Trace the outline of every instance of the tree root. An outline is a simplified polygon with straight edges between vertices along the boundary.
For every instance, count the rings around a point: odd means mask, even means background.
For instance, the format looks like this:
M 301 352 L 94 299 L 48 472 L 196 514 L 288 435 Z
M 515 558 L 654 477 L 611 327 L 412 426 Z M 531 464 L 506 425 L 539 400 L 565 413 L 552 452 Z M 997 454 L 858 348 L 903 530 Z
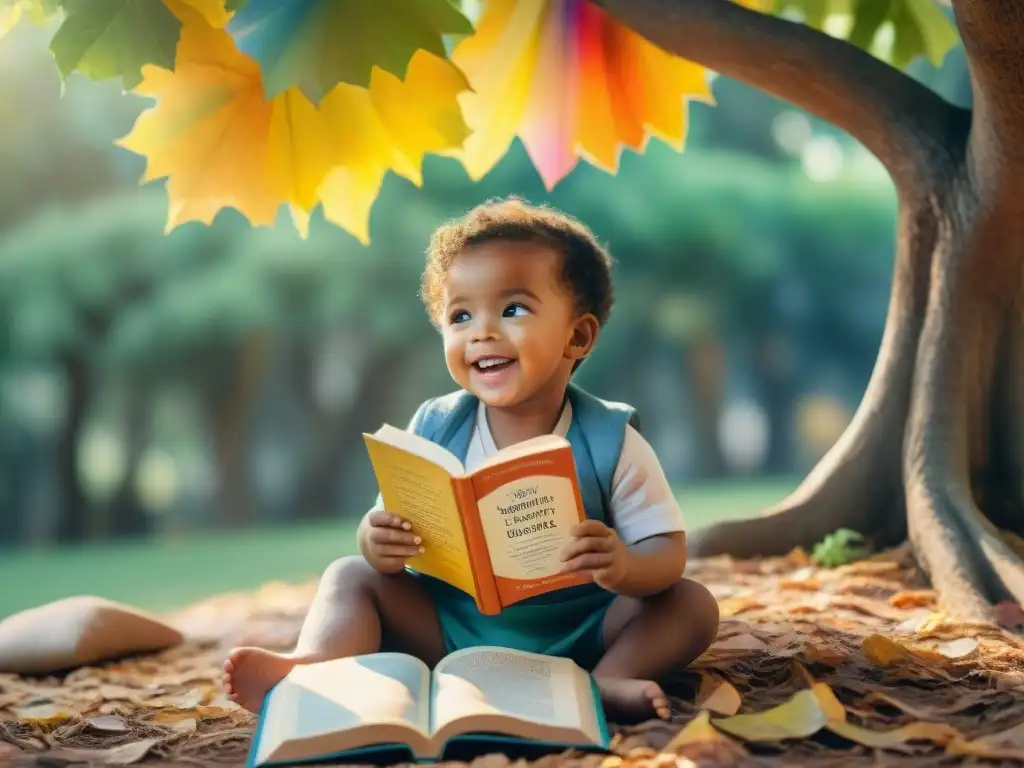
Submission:
M 794 494 L 762 517 L 712 526 L 691 536 L 693 556 L 728 554 L 739 557 L 782 554 L 796 546 L 808 548 L 838 527 L 853 528 L 877 546 L 890 546 L 908 536 L 918 562 L 931 579 L 943 609 L 955 617 L 992 621 L 994 604 L 1007 599 L 1024 603 L 1024 562 L 978 505 L 1000 499 L 999 522 L 1020 533 L 1024 519 L 1022 493 L 1024 450 L 1024 334 L 1021 329 L 1018 295 L 1024 296 L 1019 260 L 985 242 L 974 242 L 967 223 L 946 220 L 931 241 L 919 239 L 897 267 L 893 298 L 878 362 L 862 404 L 846 433 Z M 928 260 L 906 258 L 928 245 Z M 953 232 L 967 232 L 967 237 L 955 238 Z

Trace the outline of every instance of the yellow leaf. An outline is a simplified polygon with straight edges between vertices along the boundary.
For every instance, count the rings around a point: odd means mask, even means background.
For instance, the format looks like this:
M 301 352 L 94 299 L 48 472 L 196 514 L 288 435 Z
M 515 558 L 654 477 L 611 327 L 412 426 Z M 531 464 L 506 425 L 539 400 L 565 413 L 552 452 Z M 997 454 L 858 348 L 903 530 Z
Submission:
M 322 101 L 319 108 L 329 129 L 328 137 L 336 148 L 335 162 L 318 190 L 325 217 L 352 233 L 365 244 L 369 241 L 369 213 L 389 169 L 418 185 L 422 184 L 422 161 L 427 153 L 450 151 L 460 147 L 469 133 L 457 97 L 469 87 L 463 74 L 448 61 L 424 50 L 418 50 L 411 60 L 404 81 L 380 68 L 373 69 L 369 89 L 341 83 Z
M 116 143 L 148 158 L 143 182 L 166 177 L 169 208 L 167 232 L 190 219 L 209 224 L 223 207 L 235 207 L 255 225 L 272 225 L 281 199 L 280 191 L 271 188 L 267 171 L 272 104 L 264 100 L 259 69 L 251 59 L 237 52 L 229 33 L 200 24 L 182 25 L 174 72 L 152 66 L 143 67 L 143 81 L 134 91 L 156 99 L 157 104 L 141 114 L 130 133 Z
M 741 705 L 741 697 L 737 690 L 728 681 L 719 679 L 714 676 L 706 674 L 702 676 L 700 689 L 697 696 L 697 706 L 704 710 L 727 716 L 736 715 Z
M 810 690 L 803 690 L 796 693 L 785 703 L 760 713 L 738 715 L 718 720 L 714 723 L 717 728 L 746 741 L 757 742 L 775 742 L 784 740 L 805 738 L 819 731 L 828 721 L 816 694 Z
M 6 2 L 0 2 L 0 40 L 4 37 L 23 19 L 27 20 L 34 24 L 45 25 L 52 17 L 49 7 L 41 0 L 6 0 Z
M 1006 730 L 971 740 L 966 739 L 960 736 L 951 740 L 946 749 L 947 754 L 953 755 L 974 756 L 995 760 L 1018 761 L 1024 761 L 1024 722 L 1016 726 Z
M 899 642 L 891 638 L 876 634 L 872 634 L 865 638 L 861 647 L 865 656 L 870 663 L 879 667 L 888 667 L 903 663 L 926 663 L 943 662 L 945 657 L 934 651 L 907 643 Z
M 723 740 L 727 738 L 712 725 L 708 711 L 702 711 L 694 718 L 667 743 L 662 752 L 672 753 L 685 746 L 696 743 Z
M 620 23 L 595 4 L 561 0 L 490 0 L 485 6 L 474 33 L 459 43 L 450 57 L 468 77 L 474 92 L 462 96 L 463 111 L 473 132 L 462 152 L 457 153 L 472 179 L 480 179 L 496 164 L 518 134 L 548 190 L 569 173 L 581 157 L 611 173 L 617 169 L 621 148 L 628 147 L 641 152 L 652 135 L 681 150 L 687 131 L 687 99 L 712 102 L 706 68 L 667 53 Z
M 832 690 L 826 683 L 819 682 L 813 684 L 811 690 L 817 698 L 820 706 L 826 717 L 830 725 L 836 723 L 844 723 L 847 717 L 845 708 L 836 696 Z
M 172 11 L 183 24 L 194 23 L 196 19 L 192 14 L 196 14 L 208 25 L 217 29 L 225 27 L 230 18 L 232 13 L 226 10 L 225 0 L 164 0 L 164 4 Z
M 894 729 L 882 731 L 875 731 L 846 722 L 828 722 L 827 729 L 851 741 L 871 748 L 899 750 L 905 748 L 906 742 L 917 741 L 932 742 L 941 746 L 947 745 L 959 736 L 959 731 L 946 723 L 916 722 Z

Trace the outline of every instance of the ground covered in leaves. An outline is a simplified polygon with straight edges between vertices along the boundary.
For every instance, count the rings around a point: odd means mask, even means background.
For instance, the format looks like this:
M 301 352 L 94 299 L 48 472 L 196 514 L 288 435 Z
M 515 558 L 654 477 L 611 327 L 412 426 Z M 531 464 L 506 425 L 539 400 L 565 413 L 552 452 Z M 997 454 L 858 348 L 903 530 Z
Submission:
M 802 551 L 777 559 L 734 563 L 727 558 L 692 562 L 690 575 L 708 586 L 720 600 L 723 620 L 717 642 L 691 669 L 669 684 L 675 704 L 672 721 L 616 728 L 613 757 L 558 755 L 538 760 L 536 768 L 685 768 L 689 766 L 1024 765 L 1024 642 L 1020 606 L 1003 606 L 1001 626 L 950 622 L 935 610 L 934 596 L 903 549 L 834 569 L 816 568 Z M 254 725 L 252 716 L 225 700 L 219 689 L 219 670 L 227 649 L 239 643 L 286 649 L 293 644 L 315 585 L 273 585 L 254 593 L 226 595 L 206 601 L 169 618 L 191 638 L 188 643 L 164 653 L 71 672 L 64 677 L 26 678 L 0 675 L 0 766 L 112 765 L 235 766 L 244 764 Z M 502 768 L 509 762 L 499 755 L 479 758 L 473 768 Z

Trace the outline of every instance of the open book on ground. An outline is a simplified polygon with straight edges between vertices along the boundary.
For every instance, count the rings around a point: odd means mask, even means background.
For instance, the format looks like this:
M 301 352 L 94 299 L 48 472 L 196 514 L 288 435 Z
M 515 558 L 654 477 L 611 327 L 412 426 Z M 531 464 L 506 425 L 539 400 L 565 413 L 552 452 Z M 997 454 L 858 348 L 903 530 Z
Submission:
M 459 759 L 488 752 L 536 754 L 572 748 L 608 752 L 609 740 L 607 725 L 593 678 L 571 660 L 493 647 L 481 647 L 452 652 L 432 671 L 414 656 L 392 653 L 379 653 L 295 667 L 265 698 L 248 762 L 249 768 L 310 762 L 377 763 L 420 762 Z
M 585 574 L 562 573 L 561 552 L 571 539 L 572 527 L 586 518 L 571 445 L 566 439 L 553 433 L 518 443 L 495 453 L 469 474 L 458 458 L 442 447 L 410 432 L 385 425 L 372 435 L 363 434 L 386 510 L 409 520 L 424 542 L 425 553 L 408 561 L 409 568 L 441 579 L 473 596 L 481 613 L 493 615 L 512 604 L 533 596 L 588 582 Z

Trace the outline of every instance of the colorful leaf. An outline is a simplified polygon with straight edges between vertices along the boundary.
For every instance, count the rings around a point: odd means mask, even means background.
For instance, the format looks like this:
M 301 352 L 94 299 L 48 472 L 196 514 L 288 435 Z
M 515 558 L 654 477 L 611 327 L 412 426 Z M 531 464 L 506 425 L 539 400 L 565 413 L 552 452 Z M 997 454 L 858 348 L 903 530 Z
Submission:
M 728 738 L 719 731 L 712 725 L 708 711 L 702 711 L 694 718 L 663 747 L 662 752 L 669 753 L 677 752 L 681 748 L 688 745 L 697 743 L 722 741 Z
M 755 742 L 776 742 L 788 739 L 806 738 L 820 730 L 827 722 L 827 717 L 815 693 L 810 690 L 802 690 L 793 695 L 787 702 L 760 713 L 738 715 L 713 721 L 717 728 L 746 741 Z
M 701 680 L 700 688 L 697 695 L 696 705 L 700 708 L 721 715 L 732 716 L 738 712 L 742 702 L 739 692 L 727 681 L 709 674 L 703 674 Z
M 473 180 L 481 178 L 498 162 L 518 134 L 548 189 L 568 174 L 582 157 L 611 173 L 616 170 L 622 146 L 641 151 L 650 136 L 657 136 L 681 150 L 687 132 L 686 99 L 712 101 L 705 68 L 664 52 L 587 0 L 489 0 L 473 34 L 460 42 L 450 57 L 465 72 L 474 91 L 462 97 L 463 111 L 473 132 L 459 156 Z
M 445 57 L 443 34 L 469 34 L 473 26 L 448 0 L 290 0 L 248 0 L 227 25 L 240 51 L 253 57 L 260 64 L 268 97 L 273 97 L 294 85 L 317 104 L 340 83 L 368 86 L 377 67 L 402 78 L 416 50 L 423 50 Z
M 420 184 L 420 166 L 425 152 L 456 147 L 468 133 L 458 107 L 457 94 L 468 86 L 465 79 L 451 63 L 422 50 L 414 54 L 405 83 L 383 70 L 376 70 L 369 89 L 346 85 L 338 86 L 317 109 L 295 86 L 267 102 L 257 62 L 237 51 L 228 32 L 199 23 L 184 25 L 174 71 L 149 66 L 144 69 L 145 79 L 135 92 L 156 98 L 157 105 L 143 113 L 120 145 L 149 158 L 143 182 L 166 177 L 169 202 L 168 230 L 192 219 L 209 224 L 223 207 L 235 207 L 255 225 L 272 225 L 281 203 L 289 203 L 297 226 L 305 235 L 309 213 L 321 198 L 326 216 L 368 243 L 368 217 L 382 180 L 389 168 Z
M 51 42 L 51 49 L 60 72 L 66 77 L 76 70 L 96 81 L 120 76 L 126 88 L 134 88 L 141 80 L 141 68 L 149 63 L 166 68 L 172 68 L 182 23 L 161 0 L 62 0 L 66 17 Z
M 447 60 L 422 50 L 412 56 L 404 82 L 385 70 L 374 70 L 368 90 L 349 85 L 339 85 L 321 104 L 320 108 L 332 130 L 332 139 L 338 150 L 337 163 L 318 190 L 325 217 L 352 233 L 365 244 L 369 241 L 369 215 L 384 177 L 389 169 L 418 185 L 422 184 L 421 168 L 424 155 L 431 152 L 446 152 L 461 146 L 469 132 L 460 110 L 458 96 L 469 88 L 464 76 Z
M 237 52 L 228 33 L 199 24 L 183 27 L 174 71 L 149 65 L 143 68 L 143 80 L 135 93 L 156 98 L 157 104 L 141 114 L 130 133 L 117 144 L 148 158 L 144 182 L 166 177 L 169 202 L 168 231 L 191 219 L 209 224 L 223 207 L 235 207 L 255 225 L 272 225 L 281 198 L 270 185 L 263 158 L 268 157 L 273 103 L 264 99 L 258 64 Z

